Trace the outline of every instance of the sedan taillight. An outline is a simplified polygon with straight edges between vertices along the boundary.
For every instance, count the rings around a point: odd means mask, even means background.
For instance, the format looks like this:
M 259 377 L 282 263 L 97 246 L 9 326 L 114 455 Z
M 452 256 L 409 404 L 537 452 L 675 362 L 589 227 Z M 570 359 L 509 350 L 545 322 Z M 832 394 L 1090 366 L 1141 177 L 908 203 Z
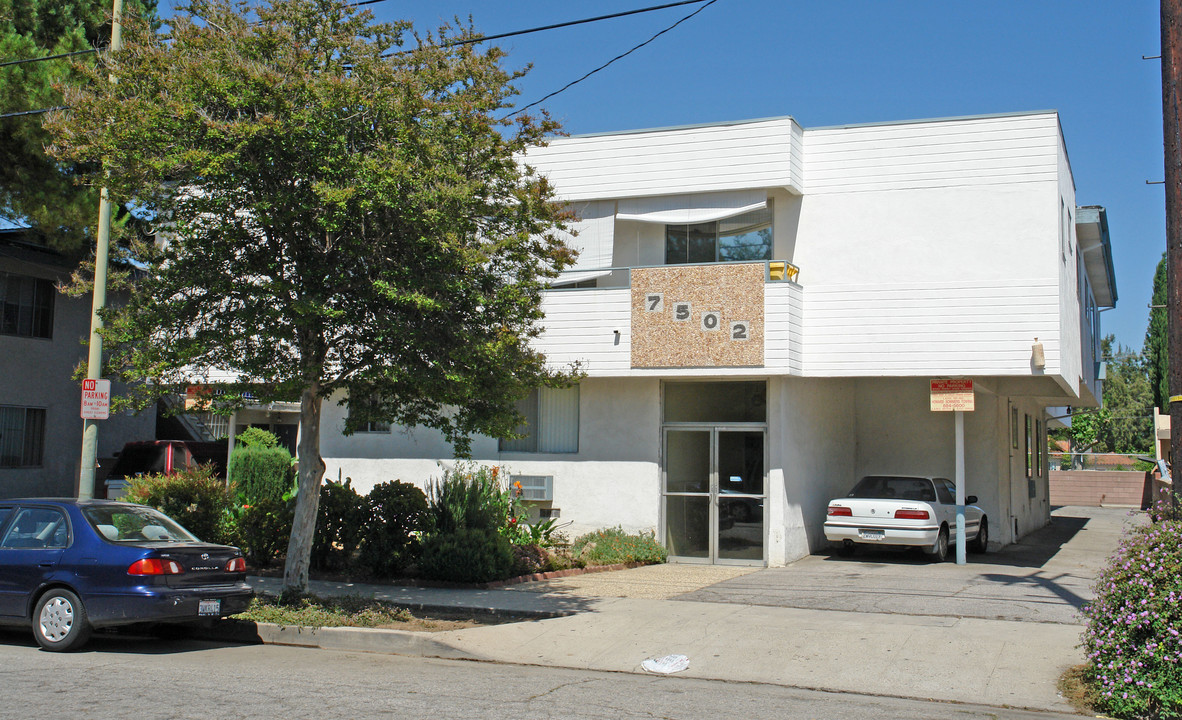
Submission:
M 129 575 L 144 576 L 172 575 L 181 574 L 185 571 L 177 562 L 173 560 L 154 558 L 144 558 L 137 561 L 130 566 L 127 571 Z
M 246 572 L 246 564 L 243 557 L 237 557 L 231 559 L 227 564 L 225 570 L 230 573 Z
M 828 516 L 852 516 L 852 511 L 850 507 L 836 506 L 828 506 Z
M 903 509 L 895 511 L 894 518 L 897 519 L 907 519 L 924 520 L 929 519 L 930 516 L 927 510 Z

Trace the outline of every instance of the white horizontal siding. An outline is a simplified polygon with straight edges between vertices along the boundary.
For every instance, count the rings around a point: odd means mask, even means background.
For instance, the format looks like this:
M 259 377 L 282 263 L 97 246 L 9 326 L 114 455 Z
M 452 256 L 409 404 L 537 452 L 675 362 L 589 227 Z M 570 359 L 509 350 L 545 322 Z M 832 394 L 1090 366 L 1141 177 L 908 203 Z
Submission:
M 1031 375 L 1031 347 L 1036 336 L 1045 348 L 1048 375 L 1059 373 L 1059 303 L 1057 281 L 1020 281 L 822 286 L 805 288 L 803 332 L 803 374 L 811 376 L 863 376 L 940 374 L 963 375 Z
M 1059 130 L 1057 117 L 1053 112 L 1027 115 L 970 118 L 870 126 L 804 130 L 804 182 L 807 194 L 994 184 L 1056 180 L 1059 172 Z
M 554 139 L 548 146 L 529 149 L 524 161 L 550 179 L 564 200 L 602 199 L 770 187 L 798 187 L 800 159 L 794 160 L 794 137 L 799 139 L 799 127 L 790 117 L 725 125 L 691 127 L 607 135 Z
M 801 346 L 801 334 L 803 323 L 803 292 L 801 287 L 794 283 L 770 283 L 765 285 L 764 315 L 765 319 L 765 367 L 777 374 L 790 374 L 799 375 L 802 369 Z
M 544 330 L 533 346 L 545 355 L 550 367 L 557 367 L 581 360 L 588 375 L 617 375 L 629 369 L 631 364 L 630 335 L 631 289 L 613 289 L 558 290 L 545 293 L 542 307 L 546 314 L 543 324 Z M 615 344 L 615 330 L 620 332 L 619 345 Z

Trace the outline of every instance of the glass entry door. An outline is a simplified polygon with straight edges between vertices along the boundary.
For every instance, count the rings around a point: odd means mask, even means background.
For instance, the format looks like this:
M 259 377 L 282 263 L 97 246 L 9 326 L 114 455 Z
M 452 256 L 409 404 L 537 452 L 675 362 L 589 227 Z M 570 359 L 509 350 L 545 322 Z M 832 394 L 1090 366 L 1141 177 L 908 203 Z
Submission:
M 664 454 L 664 515 L 666 544 L 670 555 L 680 560 L 719 563 L 762 564 L 764 560 L 765 518 L 765 430 L 719 427 L 666 428 Z

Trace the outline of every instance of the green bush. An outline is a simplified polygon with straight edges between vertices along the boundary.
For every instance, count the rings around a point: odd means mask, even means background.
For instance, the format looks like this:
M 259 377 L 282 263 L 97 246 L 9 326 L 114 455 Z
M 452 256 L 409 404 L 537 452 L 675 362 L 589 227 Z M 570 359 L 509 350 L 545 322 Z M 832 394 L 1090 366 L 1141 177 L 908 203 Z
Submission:
M 257 446 L 236 447 L 231 455 L 230 468 L 230 477 L 249 503 L 253 503 L 265 499 L 281 501 L 284 495 L 292 489 L 294 475 L 291 454 L 284 448 L 276 447 Z
M 280 553 L 285 552 L 289 541 L 294 515 L 294 502 L 264 498 L 238 507 L 235 513 L 237 541 L 251 565 L 259 567 L 269 567 Z
M 381 577 L 392 577 L 401 574 L 417 557 L 419 548 L 415 535 L 425 528 L 428 514 L 427 501 L 423 492 L 412 484 L 395 481 L 380 484 L 374 487 L 366 498 L 367 516 L 360 545 L 359 564 L 370 574 Z
M 578 537 L 572 545 L 572 554 L 575 560 L 590 565 L 605 565 L 625 563 L 641 563 L 652 564 L 665 562 L 667 558 L 667 551 L 656 539 L 654 533 L 627 534 L 621 527 L 603 529 Z
M 268 431 L 261 428 L 249 427 L 235 437 L 236 446 L 247 447 L 278 448 L 278 439 L 276 435 Z
M 359 495 L 351 486 L 351 479 L 347 477 L 343 483 L 328 481 L 321 487 L 316 529 L 311 557 L 311 568 L 322 571 L 350 569 L 363 536 L 368 513 L 367 499 Z
M 446 471 L 440 481 L 430 483 L 428 487 L 428 501 L 432 532 L 439 534 L 452 534 L 461 529 L 478 529 L 492 531 L 500 531 L 508 526 L 513 504 L 510 493 L 500 485 L 500 467 L 489 468 L 481 466 L 461 465 L 455 469 Z
M 1087 674 L 1099 699 L 1100 710 L 1122 718 L 1182 718 L 1182 584 L 1182 521 L 1168 505 L 1156 507 L 1151 525 L 1135 529 L 1128 534 L 1097 580 L 1094 599 L 1084 609 L 1085 625 L 1083 644 L 1089 665 Z
M 447 581 L 473 583 L 505 579 L 514 576 L 515 562 L 513 548 L 508 539 L 495 530 L 476 528 L 461 528 L 453 532 L 433 535 L 423 542 L 419 565 L 422 575 L 427 578 Z
M 213 465 L 208 464 L 188 468 L 171 475 L 142 475 L 129 480 L 123 500 L 154 507 L 178 522 L 201 540 L 217 543 L 228 543 L 234 541 L 229 511 L 232 505 L 227 489 L 223 481 L 215 477 Z

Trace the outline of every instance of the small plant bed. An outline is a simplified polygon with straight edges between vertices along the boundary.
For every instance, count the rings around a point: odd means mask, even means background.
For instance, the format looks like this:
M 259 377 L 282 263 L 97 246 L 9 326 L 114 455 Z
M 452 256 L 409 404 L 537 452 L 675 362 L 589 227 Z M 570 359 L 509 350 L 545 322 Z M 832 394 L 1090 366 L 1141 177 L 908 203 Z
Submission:
M 390 629 L 413 631 L 437 632 L 504 623 L 511 619 L 475 615 L 469 612 L 444 613 L 436 612 L 424 613 L 411 610 L 385 602 L 355 595 L 325 598 L 312 595 L 304 595 L 291 599 L 262 594 L 254 599 L 249 609 L 233 618 L 246 621 L 270 623 L 277 625 L 314 628 L 333 627 L 348 627 Z

